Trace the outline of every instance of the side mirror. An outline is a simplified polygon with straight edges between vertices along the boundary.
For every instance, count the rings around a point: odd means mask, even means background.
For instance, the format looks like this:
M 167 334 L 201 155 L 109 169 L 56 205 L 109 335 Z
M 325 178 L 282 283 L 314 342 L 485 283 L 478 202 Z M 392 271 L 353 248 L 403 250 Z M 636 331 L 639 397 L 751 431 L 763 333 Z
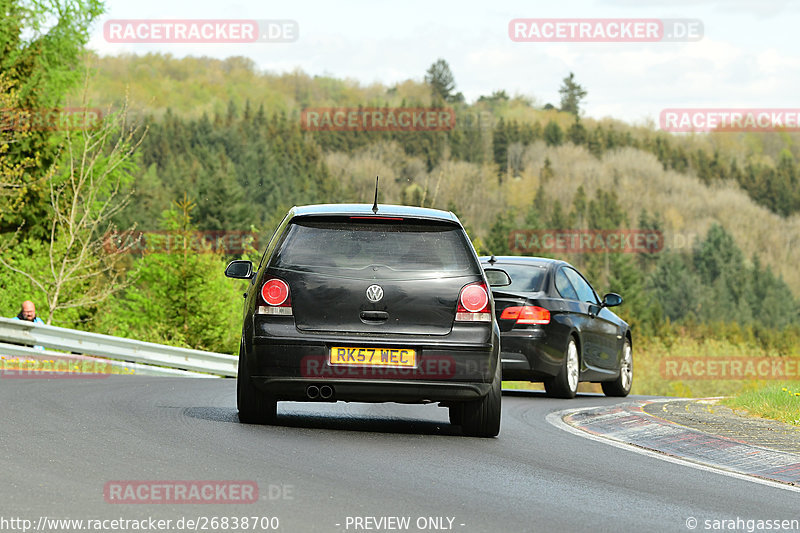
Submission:
M 237 279 L 251 279 L 253 275 L 253 265 L 251 261 L 247 260 L 233 260 L 226 268 L 225 273 L 226 277 Z
M 509 275 L 502 269 L 490 268 L 483 268 L 488 282 L 491 287 L 500 287 L 507 286 L 511 284 L 511 279 Z
M 622 304 L 623 298 L 619 294 L 613 293 L 608 293 L 603 297 L 602 306 L 605 307 L 613 307 Z

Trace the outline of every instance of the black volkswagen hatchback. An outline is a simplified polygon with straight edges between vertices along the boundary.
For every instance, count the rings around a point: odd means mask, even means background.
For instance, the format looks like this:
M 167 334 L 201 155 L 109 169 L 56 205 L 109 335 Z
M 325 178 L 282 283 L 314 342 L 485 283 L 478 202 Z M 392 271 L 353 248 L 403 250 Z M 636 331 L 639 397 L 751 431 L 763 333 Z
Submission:
M 436 210 L 411 207 L 359 204 L 292 207 L 277 229 L 256 268 L 248 261 L 234 261 L 225 269 L 228 277 L 250 280 L 245 299 L 237 388 L 239 419 L 246 423 L 270 423 L 275 420 L 277 401 L 343 401 L 421 403 L 436 402 L 450 409 L 450 422 L 460 425 L 466 435 L 488 437 L 499 434 L 501 406 L 501 367 L 499 361 L 499 332 L 487 277 L 501 284 L 511 283 L 505 272 L 489 268 L 485 273 L 462 226 L 454 214 Z
M 499 267 L 510 276 L 512 284 L 493 290 L 495 309 L 501 332 L 503 379 L 543 382 L 549 396 L 571 398 L 576 395 L 579 382 L 599 382 L 607 396 L 626 396 L 630 392 L 633 376 L 632 339 L 629 325 L 607 308 L 622 304 L 622 297 L 614 293 L 607 294 L 600 300 L 591 285 L 577 269 L 564 261 L 534 257 L 480 257 L 486 268 Z

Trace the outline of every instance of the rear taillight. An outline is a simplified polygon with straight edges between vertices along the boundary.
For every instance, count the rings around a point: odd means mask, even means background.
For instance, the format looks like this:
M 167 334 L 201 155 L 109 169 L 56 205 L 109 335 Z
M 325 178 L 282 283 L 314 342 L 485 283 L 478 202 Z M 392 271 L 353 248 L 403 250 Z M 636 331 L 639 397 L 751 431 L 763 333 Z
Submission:
M 510 320 L 516 320 L 516 324 L 531 324 L 542 325 L 549 324 L 550 320 L 550 314 L 549 310 L 536 306 L 514 306 L 505 308 L 501 314 L 501 319 Z
M 283 315 L 292 315 L 291 298 L 288 284 L 282 280 L 277 278 L 273 278 L 264 283 L 261 290 L 261 296 L 263 300 L 267 305 L 259 305 L 257 312 L 260 314 Z
M 491 322 L 491 311 L 488 290 L 486 286 L 483 282 L 476 282 L 462 288 L 459 296 L 456 317 L 456 321 L 480 321 Z

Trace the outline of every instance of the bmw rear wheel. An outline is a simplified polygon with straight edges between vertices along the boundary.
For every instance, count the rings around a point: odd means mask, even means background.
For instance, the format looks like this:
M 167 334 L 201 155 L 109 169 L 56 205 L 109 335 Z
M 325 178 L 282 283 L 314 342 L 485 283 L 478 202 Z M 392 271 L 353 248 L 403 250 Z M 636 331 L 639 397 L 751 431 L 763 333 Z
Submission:
M 630 341 L 626 339 L 624 344 L 622 356 L 620 363 L 620 371 L 618 376 L 614 381 L 604 382 L 601 383 L 602 389 L 606 396 L 619 397 L 624 397 L 629 394 L 632 385 L 633 371 L 632 350 Z
M 545 389 L 548 396 L 560 398 L 575 398 L 578 388 L 580 363 L 576 340 L 571 336 L 561 369 L 557 375 L 547 379 L 544 382 Z

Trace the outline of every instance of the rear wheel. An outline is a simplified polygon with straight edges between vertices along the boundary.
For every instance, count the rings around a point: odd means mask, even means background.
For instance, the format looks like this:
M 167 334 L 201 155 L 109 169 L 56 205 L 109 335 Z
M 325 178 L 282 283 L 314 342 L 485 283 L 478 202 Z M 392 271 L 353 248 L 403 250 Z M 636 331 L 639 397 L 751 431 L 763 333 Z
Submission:
M 544 382 L 545 389 L 548 396 L 560 398 L 573 398 L 576 396 L 579 380 L 579 356 L 577 346 L 575 339 L 571 337 L 567 348 L 562 366 L 559 372 L 556 376 L 546 379 Z
M 452 405 L 448 408 L 449 412 L 449 420 L 452 425 L 461 425 L 463 420 L 463 406 L 461 403 Z
M 622 359 L 620 363 L 620 372 L 618 377 L 613 381 L 600 383 L 605 396 L 620 397 L 624 397 L 628 395 L 631 389 L 633 374 L 632 350 L 630 342 L 626 339 L 623 349 Z
M 237 400 L 238 414 L 240 422 L 250 424 L 268 424 L 275 421 L 277 410 L 277 403 L 275 399 L 267 395 L 255 388 L 250 378 L 244 355 L 243 347 L 240 347 L 240 353 L 237 378 Z
M 468 436 L 481 437 L 494 437 L 499 434 L 501 415 L 502 385 L 502 373 L 500 360 L 498 361 L 494 378 L 489 393 L 481 399 L 462 403 L 461 422 L 463 433 Z M 452 422 L 453 411 L 451 411 L 451 420 Z

